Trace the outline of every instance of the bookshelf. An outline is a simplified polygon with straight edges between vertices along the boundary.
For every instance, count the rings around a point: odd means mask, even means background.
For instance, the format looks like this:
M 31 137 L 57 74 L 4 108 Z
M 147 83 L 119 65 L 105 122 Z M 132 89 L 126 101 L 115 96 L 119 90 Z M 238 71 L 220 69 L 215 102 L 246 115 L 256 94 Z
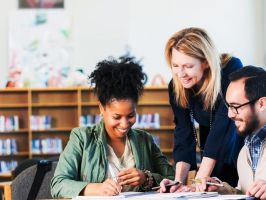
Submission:
M 71 129 L 80 125 L 80 117 L 87 115 L 99 116 L 99 111 L 97 99 L 94 95 L 92 88 L 86 88 L 81 87 L 77 88 L 25 88 L 17 89 L 13 88 L 0 90 L 0 115 L 6 117 L 13 116 L 17 116 L 19 124 L 17 130 L 4 130 L 0 131 L 0 140 L 4 141 L 8 139 L 16 141 L 16 151 L 12 153 L 4 153 L 0 150 L 1 161 L 9 162 L 13 161 L 18 163 L 24 159 L 38 157 L 47 157 L 58 156 L 67 143 Z M 172 161 L 173 137 L 173 129 L 174 129 L 172 109 L 168 102 L 168 90 L 164 87 L 146 87 L 142 96 L 139 101 L 137 111 L 140 115 L 144 114 L 155 113 L 159 114 L 160 120 L 160 127 L 150 127 L 140 128 L 149 132 L 158 139 L 159 146 L 164 154 Z M 5 180 L 12 175 L 8 172 L 0 173 L 0 180 Z M 58 141 L 62 147 L 56 150 L 50 148 L 49 143 L 58 145 Z M 49 146 L 45 149 L 36 150 L 36 146 Z

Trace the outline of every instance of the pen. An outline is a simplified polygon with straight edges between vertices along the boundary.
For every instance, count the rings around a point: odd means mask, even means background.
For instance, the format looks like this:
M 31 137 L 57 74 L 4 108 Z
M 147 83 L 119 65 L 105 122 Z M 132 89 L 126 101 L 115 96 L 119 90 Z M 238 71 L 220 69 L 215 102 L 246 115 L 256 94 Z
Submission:
M 223 184 L 219 183 L 209 182 L 207 180 L 206 184 L 208 185 L 211 185 L 221 187 L 223 187 Z
M 166 185 L 165 185 L 167 192 L 169 190 L 171 186 L 181 184 L 181 182 L 177 181 L 175 181 Z M 153 187 L 152 190 L 155 191 L 161 188 L 161 186 L 155 186 L 157 187 Z
M 218 183 L 207 181 L 206 184 L 207 185 L 211 186 L 212 184 L 214 186 L 223 187 L 223 185 L 224 184 Z M 198 183 L 200 184 L 203 182 L 199 179 L 195 179 L 191 181 L 194 183 Z

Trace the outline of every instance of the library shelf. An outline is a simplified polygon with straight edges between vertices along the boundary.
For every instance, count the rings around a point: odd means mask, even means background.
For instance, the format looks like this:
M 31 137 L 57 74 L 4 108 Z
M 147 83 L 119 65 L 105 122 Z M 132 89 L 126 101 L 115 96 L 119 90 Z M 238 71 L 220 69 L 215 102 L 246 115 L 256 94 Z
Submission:
M 17 146 L 17 153 L 13 155 L 0 155 L 6 161 L 16 160 L 19 164 L 23 159 L 35 157 L 41 157 L 58 156 L 59 152 L 53 153 L 34 153 L 33 148 L 36 148 L 36 141 L 40 143 L 44 140 L 49 143 L 49 139 L 54 140 L 60 139 L 62 143 L 62 150 L 68 142 L 70 131 L 74 128 L 80 126 L 80 117 L 86 115 L 99 115 L 98 101 L 94 94 L 93 88 L 87 87 L 71 87 L 69 88 L 14 88 L 0 89 L 0 114 L 6 117 L 11 116 L 18 116 L 19 126 L 19 130 L 6 130 L 0 131 L 0 140 L 12 139 L 16 140 Z M 148 127 L 142 128 L 156 137 L 159 141 L 159 145 L 163 152 L 169 159 L 172 158 L 173 140 L 173 132 L 174 128 L 172 111 L 168 97 L 168 91 L 166 87 L 145 87 L 143 94 L 139 101 L 137 109 L 137 114 L 152 114 L 157 113 L 160 119 L 160 123 L 159 127 Z

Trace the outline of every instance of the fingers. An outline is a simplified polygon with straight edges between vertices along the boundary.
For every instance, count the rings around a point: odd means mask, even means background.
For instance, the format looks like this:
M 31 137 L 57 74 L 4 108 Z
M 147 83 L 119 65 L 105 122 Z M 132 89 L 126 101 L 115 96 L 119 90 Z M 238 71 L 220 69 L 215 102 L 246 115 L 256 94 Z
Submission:
M 121 186 L 116 182 L 111 179 L 107 179 L 107 180 L 103 182 L 102 186 L 101 190 L 102 188 L 103 195 L 113 196 L 115 195 L 119 195 L 119 194 L 121 191 Z
M 135 186 L 143 184 L 145 181 L 145 175 L 142 171 L 135 168 L 131 168 L 119 172 L 118 177 L 120 186 L 121 185 L 130 185 Z
M 262 180 L 256 180 L 247 191 L 247 195 L 255 197 L 259 199 L 266 199 L 266 181 Z
M 168 184 L 172 183 L 174 181 L 167 179 L 163 179 L 160 183 L 160 187 L 159 192 L 161 193 L 165 193 L 166 191 L 166 187 L 164 187 Z
M 177 192 L 177 190 L 181 187 L 182 187 L 181 183 L 180 185 L 177 185 L 171 186 L 169 192 L 172 193 Z
M 219 186 L 221 185 L 221 181 L 215 177 L 206 177 L 204 178 L 199 178 L 194 180 L 194 187 L 196 188 L 196 192 L 200 192 L 207 191 L 211 192 L 212 191 L 218 191 Z
M 179 188 L 175 191 L 178 192 L 188 192 L 192 191 L 192 187 L 183 185 L 179 186 Z M 194 191 L 195 191 L 195 190 L 194 189 Z
M 195 179 L 194 184 L 194 186 L 196 190 L 196 192 L 204 192 L 206 190 L 207 186 L 206 187 L 207 177 L 205 178 L 199 178 Z

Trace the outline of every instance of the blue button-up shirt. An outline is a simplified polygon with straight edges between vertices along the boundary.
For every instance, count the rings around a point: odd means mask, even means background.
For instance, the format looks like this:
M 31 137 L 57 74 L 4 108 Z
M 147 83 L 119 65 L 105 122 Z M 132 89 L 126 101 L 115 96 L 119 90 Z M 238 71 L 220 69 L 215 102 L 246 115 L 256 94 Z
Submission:
M 264 125 L 259 131 L 254 134 L 252 134 L 246 137 L 245 142 L 245 144 L 249 149 L 251 157 L 252 165 L 252 170 L 255 171 L 257 166 L 258 161 L 260 156 L 261 151 L 261 147 L 266 141 L 266 125 Z

